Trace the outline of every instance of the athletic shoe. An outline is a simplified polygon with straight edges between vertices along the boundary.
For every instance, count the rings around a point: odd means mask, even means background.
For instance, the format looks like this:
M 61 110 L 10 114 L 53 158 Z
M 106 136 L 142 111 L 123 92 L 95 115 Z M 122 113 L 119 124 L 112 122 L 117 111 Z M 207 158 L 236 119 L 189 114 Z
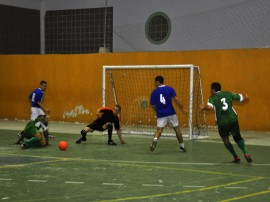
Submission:
M 19 138 L 20 137 L 22 136 L 22 132 L 20 132 L 17 134 Z
M 86 142 L 87 141 L 86 137 L 82 137 L 76 141 L 76 144 L 80 144 L 82 142 Z
M 236 163 L 240 163 L 240 157 L 236 156 L 238 157 L 234 157 L 236 158 L 231 162 Z
M 186 148 L 185 148 L 181 146 L 180 145 L 179 150 L 183 152 L 187 152 Z
M 116 146 L 117 145 L 112 139 L 110 142 L 109 140 L 107 144 L 112 146 Z
M 24 149 L 28 149 L 29 147 L 30 146 L 25 143 L 23 143 L 22 145 L 21 143 L 21 148 Z
M 54 138 L 54 136 L 50 134 L 47 136 L 50 138 Z
M 248 163 L 251 163 L 253 161 L 250 156 L 249 154 L 246 154 L 244 155 L 246 160 L 247 160 Z
M 150 151 L 154 151 L 157 144 L 157 141 L 153 141 L 150 146 Z

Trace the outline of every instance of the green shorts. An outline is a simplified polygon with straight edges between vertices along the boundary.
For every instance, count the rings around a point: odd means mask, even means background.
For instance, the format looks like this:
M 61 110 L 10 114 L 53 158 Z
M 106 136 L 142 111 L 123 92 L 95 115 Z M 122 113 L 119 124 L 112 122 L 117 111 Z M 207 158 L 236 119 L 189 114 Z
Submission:
M 230 135 L 231 134 L 232 136 L 239 135 L 240 135 L 240 130 L 238 121 L 236 122 L 222 126 L 218 126 L 218 130 L 221 137 L 226 137 Z

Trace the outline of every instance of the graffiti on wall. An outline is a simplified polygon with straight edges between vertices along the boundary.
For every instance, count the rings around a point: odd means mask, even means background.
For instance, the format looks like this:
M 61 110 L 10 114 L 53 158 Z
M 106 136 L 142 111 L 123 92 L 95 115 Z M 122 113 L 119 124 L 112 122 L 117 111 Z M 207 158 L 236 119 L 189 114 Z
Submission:
M 90 114 L 90 112 L 87 108 L 86 110 L 82 105 L 78 105 L 76 106 L 75 107 L 75 108 L 69 111 L 64 112 L 63 114 L 63 118 L 72 118 L 76 117 L 81 114 Z

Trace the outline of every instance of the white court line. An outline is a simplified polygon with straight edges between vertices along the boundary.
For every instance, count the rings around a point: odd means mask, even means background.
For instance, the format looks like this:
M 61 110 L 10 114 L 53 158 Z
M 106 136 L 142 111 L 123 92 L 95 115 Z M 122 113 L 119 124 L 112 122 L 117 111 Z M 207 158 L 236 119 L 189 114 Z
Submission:
M 0 181 L 11 181 L 13 179 L 5 178 L 0 178 Z
M 84 182 L 80 182 L 70 181 L 65 181 L 65 183 L 70 184 L 84 184 Z
M 30 182 L 47 182 L 47 180 L 27 180 Z
M 65 160 L 72 160 L 77 161 L 75 160 L 82 161 L 91 161 L 98 162 L 117 163 L 123 163 L 142 164 L 150 164 L 169 165 L 188 165 L 211 166 L 218 166 L 222 165 L 231 166 L 235 166 L 235 164 L 233 163 L 225 163 L 225 164 L 220 162 L 212 163 L 207 162 L 201 163 L 180 162 L 158 162 L 140 161 L 128 161 L 110 160 L 101 160 L 93 159 L 75 158 L 65 158 Z M 48 159 L 46 158 L 53 159 L 62 159 L 58 157 L 44 156 L 43 157 L 32 155 L 21 155 L 21 154 L 18 156 L 28 156 L 32 157 L 43 158 Z M 252 166 L 270 166 L 270 163 L 262 164 L 260 164 L 252 163 Z M 7 155 L 7 154 L 6 152 L 4 153 L 3 154 L 0 150 L 0 155 Z M 19 155 L 17 154 L 11 154 L 9 153 L 8 155 L 10 156 Z
M 165 185 L 159 184 L 144 184 L 141 186 L 146 186 L 159 187 L 163 186 Z
M 190 185 L 185 185 L 182 187 L 187 188 L 204 188 L 206 186 L 202 186 Z
M 249 187 L 223 187 L 226 189 L 247 189 Z
M 116 186 L 122 186 L 124 184 L 120 183 L 102 183 L 102 185 Z

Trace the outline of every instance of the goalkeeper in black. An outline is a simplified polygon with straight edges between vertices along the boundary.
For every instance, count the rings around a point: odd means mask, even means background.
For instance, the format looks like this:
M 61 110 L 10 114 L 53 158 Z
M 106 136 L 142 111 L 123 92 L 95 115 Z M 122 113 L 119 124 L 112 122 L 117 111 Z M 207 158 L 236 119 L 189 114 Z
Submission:
M 232 92 L 221 91 L 221 84 L 217 82 L 211 83 L 211 95 L 213 96 L 209 97 L 207 105 L 199 107 L 202 110 L 207 110 L 214 109 L 216 121 L 218 126 L 218 130 L 221 137 L 227 150 L 232 154 L 234 158 L 233 163 L 240 163 L 240 157 L 236 153 L 229 139 L 230 133 L 239 147 L 243 152 L 246 159 L 248 163 L 253 162 L 247 150 L 246 146 L 242 137 L 241 137 L 239 125 L 238 120 L 238 116 L 232 105 L 233 101 L 237 101 L 241 102 L 249 99 L 248 95 L 232 93 Z
M 99 131 L 103 131 L 107 130 L 108 134 L 108 145 L 118 145 L 112 140 L 112 136 L 113 126 L 114 124 L 114 127 L 117 131 L 118 137 L 121 143 L 121 144 L 125 144 L 125 141 L 123 140 L 120 125 L 120 121 L 119 116 L 120 118 L 121 106 L 116 104 L 115 109 L 107 108 L 109 107 L 102 108 L 97 111 L 97 119 L 95 120 L 84 128 L 81 132 L 82 137 L 75 142 L 78 144 L 82 142 L 86 142 L 87 140 L 86 136 L 88 132 L 92 132 L 96 130 Z

